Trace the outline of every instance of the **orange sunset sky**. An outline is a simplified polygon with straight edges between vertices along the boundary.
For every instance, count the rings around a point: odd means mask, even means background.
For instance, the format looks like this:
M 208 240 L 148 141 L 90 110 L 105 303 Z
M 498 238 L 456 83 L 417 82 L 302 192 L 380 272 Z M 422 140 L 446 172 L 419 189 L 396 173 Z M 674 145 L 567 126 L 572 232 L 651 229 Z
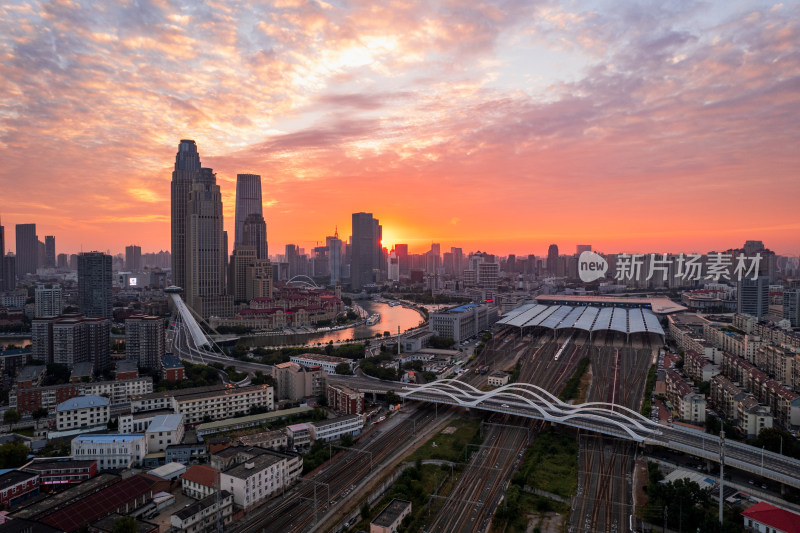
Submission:
M 119 253 L 127 244 L 140 244 L 145 252 L 169 248 L 170 177 L 179 139 L 196 139 L 203 165 L 214 168 L 223 192 L 227 229 L 232 239 L 236 172 L 260 173 L 271 254 L 282 253 L 287 242 L 309 249 L 337 228 L 346 240 L 353 211 L 371 211 L 384 226 L 384 246 L 406 241 L 413 253 L 427 250 L 432 242 L 501 254 L 543 254 L 552 241 L 571 254 L 580 242 L 606 252 L 720 251 L 757 238 L 780 254 L 800 254 L 800 4 L 748 1 L 692 3 L 653 1 L 354 1 L 190 2 L 151 0 L 92 3 L 76 0 L 6 3 L 0 7 L 0 209 L 8 250 L 14 251 L 14 224 L 36 222 L 39 237 L 55 235 L 58 254 L 97 249 Z

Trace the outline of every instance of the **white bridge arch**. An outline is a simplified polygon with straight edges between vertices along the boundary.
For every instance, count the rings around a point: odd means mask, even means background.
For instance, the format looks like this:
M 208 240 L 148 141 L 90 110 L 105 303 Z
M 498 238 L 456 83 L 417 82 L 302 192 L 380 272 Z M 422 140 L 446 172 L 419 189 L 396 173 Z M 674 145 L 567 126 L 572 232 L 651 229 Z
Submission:
M 598 426 L 613 426 L 633 440 L 640 442 L 660 434 L 657 424 L 638 413 L 623 406 L 601 402 L 574 405 L 566 404 L 549 392 L 535 385 L 524 383 L 508 384 L 487 393 L 461 381 L 450 379 L 444 379 L 402 391 L 399 396 L 410 399 L 430 400 L 429 396 L 448 397 L 451 403 L 464 407 L 468 407 L 513 413 L 515 409 L 527 407 L 533 408 L 538 414 L 536 418 L 584 428 L 598 430 Z M 505 399 L 526 404 L 511 406 L 503 404 L 498 408 L 497 401 Z M 528 413 L 516 413 L 525 416 L 532 416 L 529 410 Z

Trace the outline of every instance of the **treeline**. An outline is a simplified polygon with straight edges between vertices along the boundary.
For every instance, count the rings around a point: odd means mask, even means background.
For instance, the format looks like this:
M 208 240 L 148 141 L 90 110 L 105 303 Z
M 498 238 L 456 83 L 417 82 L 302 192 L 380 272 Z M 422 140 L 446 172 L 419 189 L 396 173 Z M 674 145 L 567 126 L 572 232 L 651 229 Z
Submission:
M 576 398 L 579 388 L 581 378 L 589 366 L 591 360 L 587 357 L 580 360 L 572 377 L 567 382 L 562 392 L 559 396 L 560 399 L 565 402 Z
M 296 356 L 308 353 L 321 354 L 356 360 L 364 358 L 365 348 L 365 344 L 361 343 L 353 343 L 334 346 L 331 342 L 323 347 L 286 347 L 271 349 L 260 347 L 253 349 L 251 357 L 247 346 L 238 344 L 230 350 L 230 355 L 236 359 L 246 361 L 253 361 L 265 364 L 272 365 L 288 362 L 291 356 Z
M 210 386 L 216 385 L 221 382 L 221 378 L 215 368 L 200 364 L 192 364 L 184 362 L 184 379 L 179 381 L 169 381 L 165 379 L 161 379 L 157 373 L 153 375 L 154 386 L 154 390 L 160 392 L 171 390 Z

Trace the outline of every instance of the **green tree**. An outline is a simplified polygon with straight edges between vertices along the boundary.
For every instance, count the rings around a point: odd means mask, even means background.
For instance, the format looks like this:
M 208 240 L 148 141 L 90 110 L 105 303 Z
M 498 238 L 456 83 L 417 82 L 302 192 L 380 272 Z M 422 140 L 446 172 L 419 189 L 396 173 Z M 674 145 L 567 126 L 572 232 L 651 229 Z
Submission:
M 390 390 L 386 393 L 386 397 L 387 403 L 392 404 L 396 404 L 400 402 L 400 398 L 395 392 Z
M 360 511 L 362 519 L 367 520 L 369 517 L 370 511 L 370 507 L 368 501 L 365 500 L 362 505 Z
M 48 411 L 47 409 L 43 407 L 39 407 L 32 412 L 32 416 L 35 420 L 39 420 L 40 419 L 48 416 Z
M 5 424 L 16 424 L 21 418 L 21 416 L 17 410 L 13 409 L 10 409 L 4 412 L 3 419 Z
M 351 368 L 349 363 L 343 362 L 338 364 L 335 368 L 335 373 L 339 375 L 353 375 L 353 372 Z
M 24 464 L 27 460 L 29 449 L 22 442 L 14 441 L 0 445 L 0 468 L 15 468 Z
M 137 524 L 136 519 L 130 516 L 122 516 L 114 521 L 112 528 L 112 533 L 137 533 Z

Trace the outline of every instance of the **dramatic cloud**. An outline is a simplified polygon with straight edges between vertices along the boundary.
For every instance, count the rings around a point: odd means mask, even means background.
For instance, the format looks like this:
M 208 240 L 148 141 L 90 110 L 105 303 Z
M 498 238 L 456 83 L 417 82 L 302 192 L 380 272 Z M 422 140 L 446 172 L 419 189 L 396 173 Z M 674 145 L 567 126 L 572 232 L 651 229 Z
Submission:
M 87 248 L 120 250 L 131 239 L 149 250 L 169 248 L 169 180 L 177 143 L 183 137 L 197 140 L 203 164 L 217 170 L 230 231 L 236 172 L 261 173 L 271 250 L 292 242 L 309 248 L 339 227 L 346 239 L 352 211 L 372 211 L 387 228 L 386 234 L 420 249 L 433 241 L 506 253 L 544 252 L 548 243 L 592 242 L 600 250 L 719 250 L 756 238 L 782 253 L 799 254 L 800 154 L 800 7 L 796 4 L 716 4 L 522 1 L 462 2 L 292 1 L 183 3 L 167 0 L 91 4 L 74 0 L 53 0 L 0 6 L 0 213 L 6 226 L 36 221 L 40 234 L 55 234 L 61 252 Z

